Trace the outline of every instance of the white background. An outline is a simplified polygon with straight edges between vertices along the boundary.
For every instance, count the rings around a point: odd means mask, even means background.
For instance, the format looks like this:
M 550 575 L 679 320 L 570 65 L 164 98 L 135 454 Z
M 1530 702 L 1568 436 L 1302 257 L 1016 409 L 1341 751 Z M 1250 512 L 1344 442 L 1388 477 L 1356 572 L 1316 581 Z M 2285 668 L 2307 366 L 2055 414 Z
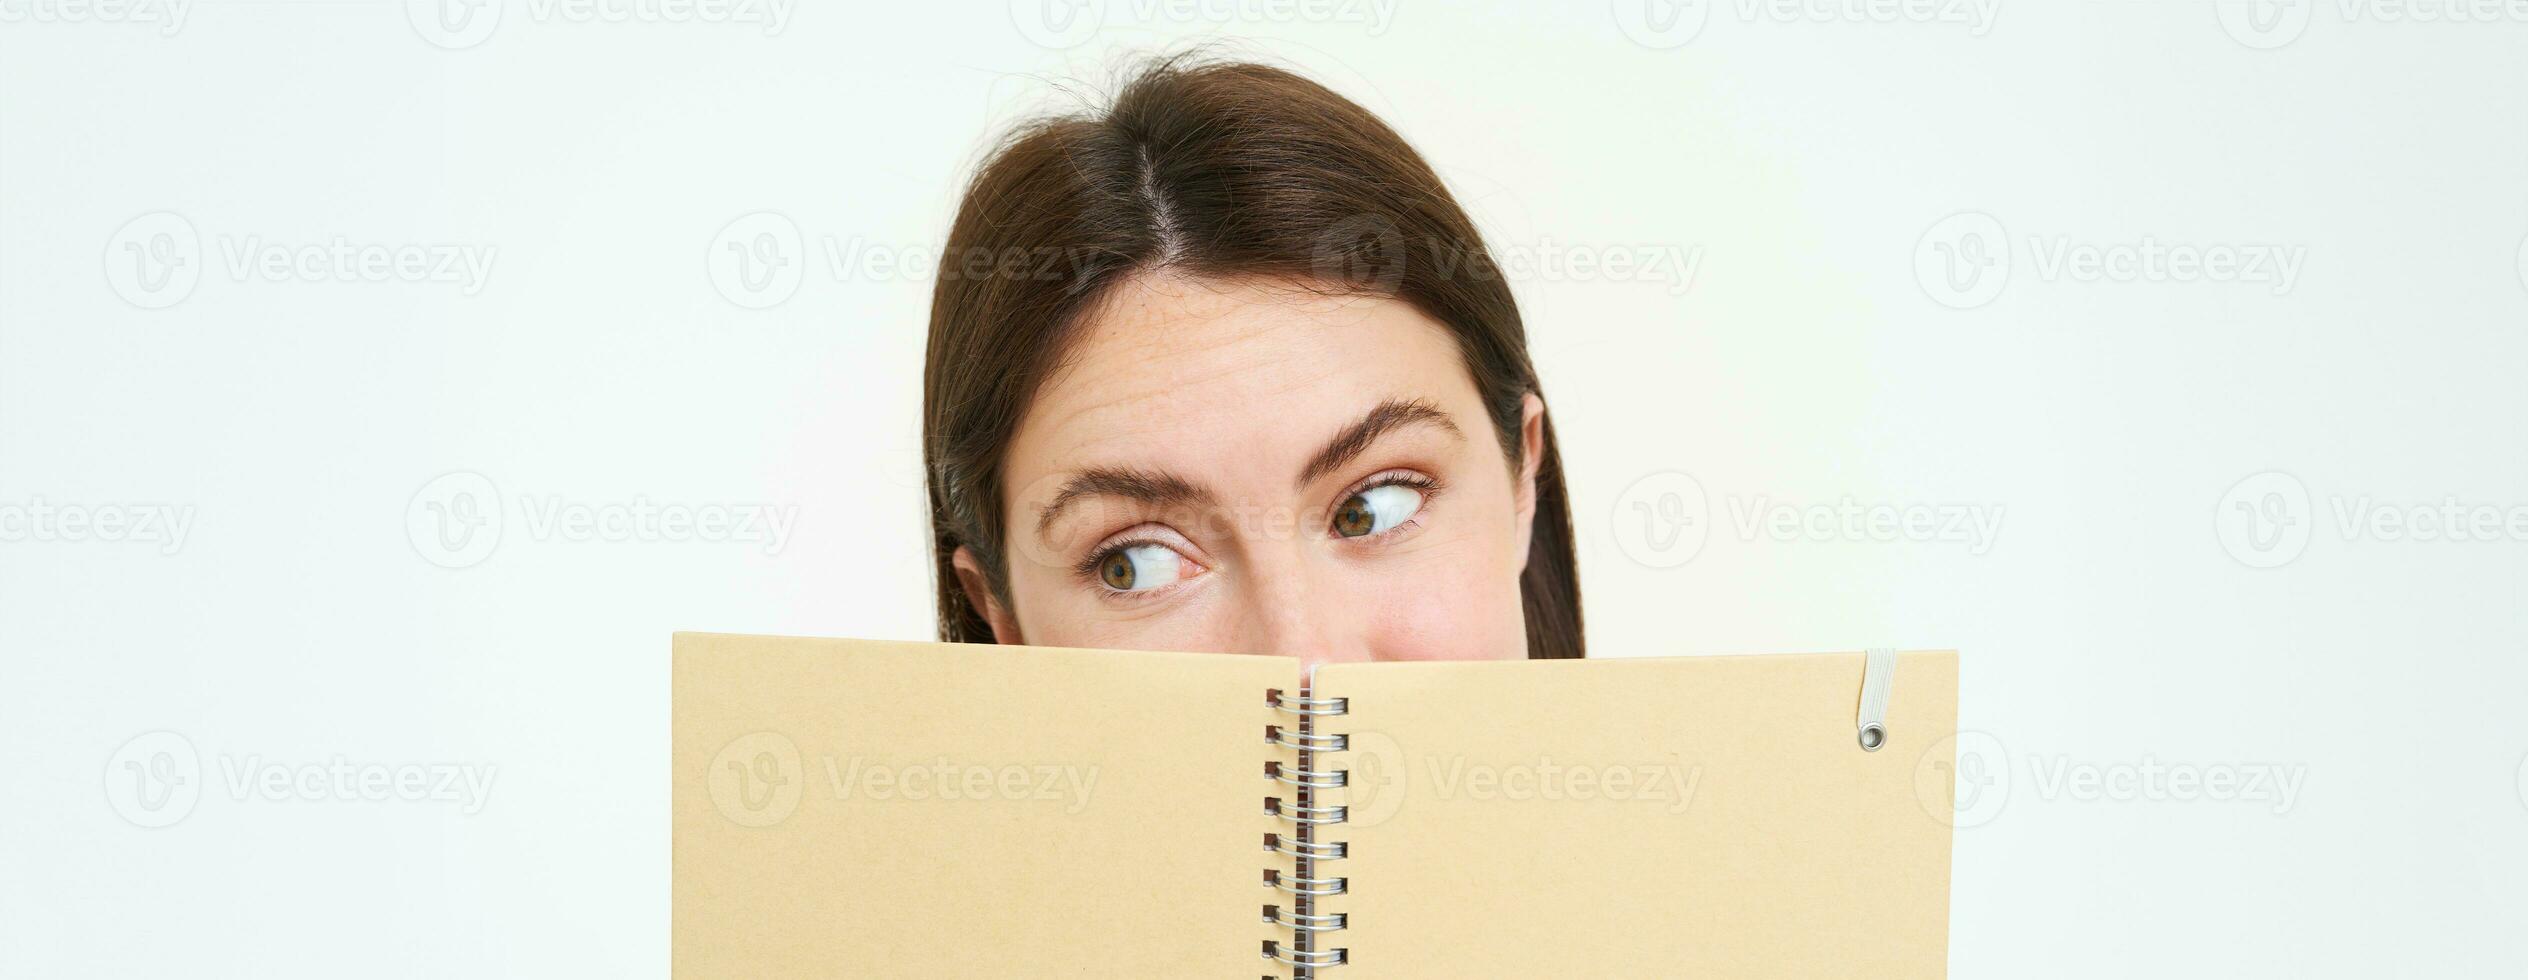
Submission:
M 1127 55 L 1209 38 L 1306 71 L 1378 112 L 1426 152 L 1509 260 L 1572 477 L 1592 651 L 1599 657 L 1918 646 L 1965 652 L 1952 959 L 1954 976 L 2514 976 L 2528 960 L 2528 659 L 2528 9 L 2460 3 L 1892 2 L 1498 5 L 1356 0 L 1195 5 L 1139 0 L 930 11 L 823 3 L 762 7 L 465 5 L 199 1 L 174 12 L 0 0 L 0 705 L 0 972 L 15 976 L 661 976 L 667 958 L 667 633 L 680 629 L 918 638 L 931 635 L 916 415 L 930 262 L 966 172 L 1008 122 L 1103 88 Z M 578 533 L 546 516 L 786 514 L 787 536 Z M 434 783 L 416 799 L 250 782 L 336 761 Z M 1693 255 L 1693 274 L 1611 274 L 1577 255 Z M 350 257 L 240 273 L 236 259 L 340 243 Z

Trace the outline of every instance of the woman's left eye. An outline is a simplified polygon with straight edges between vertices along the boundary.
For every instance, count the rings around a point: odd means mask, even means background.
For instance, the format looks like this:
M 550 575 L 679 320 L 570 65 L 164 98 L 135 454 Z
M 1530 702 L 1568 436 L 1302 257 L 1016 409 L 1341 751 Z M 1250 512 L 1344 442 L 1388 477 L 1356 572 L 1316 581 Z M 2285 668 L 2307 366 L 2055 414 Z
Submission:
M 1139 544 L 1113 549 L 1099 558 L 1095 568 L 1100 584 L 1117 592 L 1146 591 L 1177 582 L 1182 570 L 1181 556 L 1173 549 L 1161 544 Z
M 1336 534 L 1341 537 L 1361 537 L 1390 531 L 1417 513 L 1424 502 L 1424 492 L 1414 487 L 1398 483 L 1370 488 L 1347 498 L 1337 510 L 1331 523 Z

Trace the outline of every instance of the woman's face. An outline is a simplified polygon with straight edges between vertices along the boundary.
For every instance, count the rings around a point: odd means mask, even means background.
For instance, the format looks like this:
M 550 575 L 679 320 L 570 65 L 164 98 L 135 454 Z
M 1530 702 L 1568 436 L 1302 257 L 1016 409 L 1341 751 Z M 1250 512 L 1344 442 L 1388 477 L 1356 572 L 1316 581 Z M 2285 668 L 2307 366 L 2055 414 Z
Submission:
M 1258 283 L 1222 283 L 1161 276 L 1128 284 L 1083 326 L 1061 364 L 1038 392 L 1009 449 L 1003 474 L 1010 604 L 992 600 L 969 551 L 954 558 L 963 584 L 1003 641 L 1052 646 L 1275 654 L 1311 661 L 1517 659 L 1526 654 L 1519 576 L 1529 547 L 1543 407 L 1532 394 L 1525 405 L 1521 470 L 1513 472 L 1451 335 L 1408 303 L 1383 297 L 1334 297 Z

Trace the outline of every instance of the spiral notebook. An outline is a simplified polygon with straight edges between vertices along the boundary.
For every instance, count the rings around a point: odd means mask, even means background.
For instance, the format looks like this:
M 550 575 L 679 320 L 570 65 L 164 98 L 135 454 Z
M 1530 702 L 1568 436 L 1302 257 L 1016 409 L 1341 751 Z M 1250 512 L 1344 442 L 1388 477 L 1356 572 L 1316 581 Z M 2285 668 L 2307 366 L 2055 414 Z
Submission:
M 1550 661 L 1329 663 L 1306 679 L 1284 658 L 692 634 L 673 639 L 673 964 L 676 977 L 1730 977 L 1940 978 L 1945 972 L 1957 673 L 1953 652 L 1901 652 Z

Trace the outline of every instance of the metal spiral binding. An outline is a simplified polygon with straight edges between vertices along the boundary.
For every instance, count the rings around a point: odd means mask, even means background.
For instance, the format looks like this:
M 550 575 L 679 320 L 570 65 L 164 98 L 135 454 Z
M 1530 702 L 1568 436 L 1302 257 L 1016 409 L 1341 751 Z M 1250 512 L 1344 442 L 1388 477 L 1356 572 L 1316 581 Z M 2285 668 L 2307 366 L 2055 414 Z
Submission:
M 1348 815 L 1344 806 L 1319 804 L 1316 793 L 1347 785 L 1347 771 L 1315 769 L 1317 753 L 1346 751 L 1349 747 L 1348 735 L 1315 731 L 1316 719 L 1347 714 L 1348 699 L 1288 695 L 1277 689 L 1267 692 L 1271 706 L 1294 719 L 1294 726 L 1270 725 L 1265 731 L 1267 745 L 1293 750 L 1299 758 L 1295 766 L 1272 760 L 1265 765 L 1265 776 L 1293 789 L 1293 797 L 1267 796 L 1265 812 L 1282 820 L 1288 829 L 1264 836 L 1265 849 L 1288 859 L 1291 867 L 1266 869 L 1265 882 L 1291 897 L 1288 905 L 1269 903 L 1262 907 L 1263 922 L 1289 930 L 1289 941 L 1266 940 L 1261 955 L 1292 970 L 1293 980 L 1315 977 L 1320 969 L 1342 965 L 1348 961 L 1348 948 L 1319 948 L 1319 936 L 1346 928 L 1346 914 L 1318 912 L 1318 899 L 1346 893 L 1347 879 L 1322 873 L 1318 863 L 1346 858 L 1348 843 L 1318 840 L 1318 828 L 1344 822 Z

